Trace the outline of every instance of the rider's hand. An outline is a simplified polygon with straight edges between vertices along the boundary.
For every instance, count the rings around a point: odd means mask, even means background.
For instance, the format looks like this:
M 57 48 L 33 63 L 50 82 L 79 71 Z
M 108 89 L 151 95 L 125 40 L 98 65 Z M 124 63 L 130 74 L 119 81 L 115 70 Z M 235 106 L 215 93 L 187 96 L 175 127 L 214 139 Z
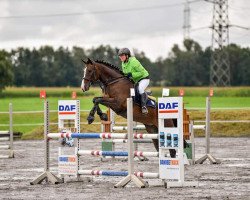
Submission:
M 132 77 L 132 73 L 128 73 L 127 76 L 130 80 Z

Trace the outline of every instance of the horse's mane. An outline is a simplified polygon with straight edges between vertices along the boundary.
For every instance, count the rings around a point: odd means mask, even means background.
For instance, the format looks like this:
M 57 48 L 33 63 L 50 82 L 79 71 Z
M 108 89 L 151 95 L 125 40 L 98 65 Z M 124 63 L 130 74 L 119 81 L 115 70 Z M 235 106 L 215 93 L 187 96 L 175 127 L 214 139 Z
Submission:
M 100 63 L 98 64 L 102 64 L 110 68 L 111 69 L 112 69 L 118 72 L 123 75 L 124 75 L 124 74 L 120 68 L 114 65 L 109 63 L 102 60 L 97 60 L 94 62 Z

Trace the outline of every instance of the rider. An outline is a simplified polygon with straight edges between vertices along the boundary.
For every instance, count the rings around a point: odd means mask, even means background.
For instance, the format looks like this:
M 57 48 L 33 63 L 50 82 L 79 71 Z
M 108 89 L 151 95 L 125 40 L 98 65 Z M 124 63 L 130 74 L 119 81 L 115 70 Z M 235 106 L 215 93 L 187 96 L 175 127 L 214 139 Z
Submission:
M 129 49 L 127 48 L 123 48 L 119 50 L 118 55 L 120 59 L 122 62 L 122 70 L 125 75 L 136 83 L 138 83 L 139 94 L 141 95 L 141 100 L 142 112 L 143 114 L 147 114 L 148 112 L 146 105 L 147 99 L 147 95 L 145 92 L 145 90 L 149 84 L 150 81 L 148 72 L 135 57 L 132 57 Z

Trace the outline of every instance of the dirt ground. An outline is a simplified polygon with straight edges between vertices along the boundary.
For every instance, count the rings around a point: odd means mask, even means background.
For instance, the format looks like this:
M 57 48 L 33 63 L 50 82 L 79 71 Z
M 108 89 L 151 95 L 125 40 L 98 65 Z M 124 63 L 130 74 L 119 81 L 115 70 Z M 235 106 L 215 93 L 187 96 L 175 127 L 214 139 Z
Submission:
M 14 143 L 15 147 L 15 159 L 0 159 L 0 199 L 77 199 L 108 199 L 113 200 L 117 199 L 121 200 L 126 199 L 153 199 L 173 199 L 177 200 L 186 199 L 245 199 L 250 199 L 250 138 L 211 138 L 211 154 L 223 162 L 217 165 L 212 165 L 207 161 L 201 165 L 191 165 L 185 167 L 185 177 L 186 181 L 198 181 L 199 186 L 195 188 L 186 187 L 184 188 L 176 188 L 152 187 L 140 189 L 133 184 L 129 184 L 124 188 L 114 188 L 113 185 L 120 181 L 123 177 L 92 177 L 90 182 L 83 178 L 84 182 L 73 182 L 74 177 L 68 178 L 66 183 L 55 185 L 51 184 L 29 185 L 32 180 L 43 172 L 44 163 L 43 159 L 44 155 L 44 141 L 17 141 Z M 101 161 L 100 157 L 82 156 L 81 161 L 82 165 L 81 169 L 89 169 L 118 170 L 127 171 L 127 162 L 122 161 L 121 159 Z M 157 158 L 150 158 L 150 161 L 135 161 L 135 170 L 150 172 L 157 172 L 158 168 L 158 163 Z M 58 141 L 51 142 L 51 171 L 57 174 Z M 100 140 L 85 140 L 81 142 L 82 149 L 89 150 L 96 150 L 100 149 Z M 204 155 L 205 151 L 205 142 L 204 138 L 195 138 L 196 147 L 196 157 L 197 159 Z M 138 150 L 149 151 L 153 150 L 153 144 L 141 144 Z M 116 148 L 122 150 L 127 150 L 123 143 Z M 157 180 L 148 180 L 150 184 Z

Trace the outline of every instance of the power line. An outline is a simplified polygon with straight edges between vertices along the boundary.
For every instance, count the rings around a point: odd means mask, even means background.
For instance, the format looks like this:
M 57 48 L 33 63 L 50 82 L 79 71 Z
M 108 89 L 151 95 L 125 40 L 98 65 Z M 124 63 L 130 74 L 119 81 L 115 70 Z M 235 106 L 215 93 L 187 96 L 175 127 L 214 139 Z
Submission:
M 189 31 L 193 31 L 191 32 L 196 31 L 204 29 L 211 28 L 211 26 L 204 26 L 206 27 L 201 27 L 193 28 Z
M 82 12 L 70 13 L 52 14 L 47 14 L 41 15 L 43 14 L 33 15 L 26 15 L 0 16 L 0 19 L 14 19 L 31 18 L 41 18 L 60 17 L 65 17 L 76 16 L 80 16 L 90 14 L 107 14 L 116 13 L 127 12 L 140 11 L 147 10 L 160 9 L 169 7 L 173 7 L 185 4 L 183 3 L 174 3 L 176 4 L 158 5 L 159 6 L 143 7 L 134 8 L 124 9 L 108 10 L 98 11 Z M 190 3 L 194 2 L 203 1 L 201 0 L 193 0 L 188 2 L 190 2 Z
M 234 27 L 243 29 L 247 30 L 250 30 L 250 28 L 248 27 L 238 25 L 230 24 L 229 27 Z

